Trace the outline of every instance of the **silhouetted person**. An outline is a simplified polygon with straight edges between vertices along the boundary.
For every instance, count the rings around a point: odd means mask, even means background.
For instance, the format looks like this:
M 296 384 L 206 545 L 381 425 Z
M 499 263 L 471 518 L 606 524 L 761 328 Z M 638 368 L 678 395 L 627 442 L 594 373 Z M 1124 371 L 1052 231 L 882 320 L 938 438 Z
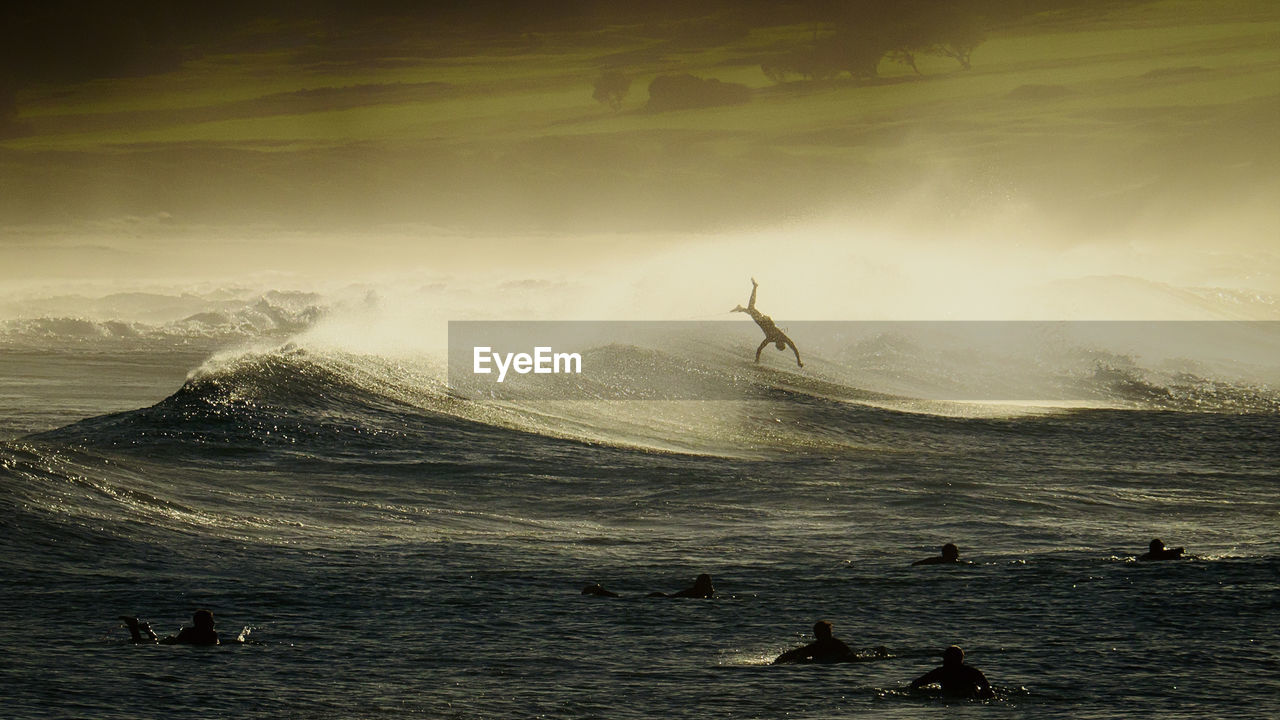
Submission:
M 913 562 L 911 566 L 939 564 L 967 564 L 967 561 L 960 561 L 958 547 L 950 542 L 941 547 L 941 555 L 927 558 Z
M 606 589 L 599 583 L 595 583 L 584 587 L 581 594 L 586 595 L 590 595 L 604 597 L 620 597 L 618 593 L 613 592 Z
M 136 617 L 123 616 L 119 617 L 128 626 L 134 643 L 186 644 L 197 645 L 219 645 L 219 638 L 214 626 L 214 618 L 212 612 L 206 609 L 199 609 L 193 615 L 192 626 L 183 626 L 176 635 L 168 636 L 162 639 L 157 636 L 148 623 L 139 621 Z
M 758 347 L 755 356 L 755 362 L 759 362 L 762 350 L 769 344 L 773 342 L 778 350 L 785 350 L 788 346 L 794 351 L 798 367 L 803 367 L 797 348 L 791 339 L 778 328 L 770 317 L 758 311 L 755 306 L 758 283 L 752 277 L 753 290 L 747 307 L 738 305 L 730 312 L 744 312 L 749 314 L 765 334 L 765 338 Z
M 1166 548 L 1162 540 L 1158 539 L 1152 539 L 1149 545 L 1149 551 L 1138 557 L 1138 560 L 1145 561 L 1151 561 L 1175 559 L 1182 557 L 1184 551 L 1184 547 L 1172 548 Z
M 979 670 L 964 663 L 964 653 L 962 649 L 954 645 L 947 648 L 943 653 L 943 665 L 914 680 L 911 684 L 911 689 L 917 689 L 930 684 L 939 684 L 945 696 L 989 698 L 995 695 L 984 674 Z
M 698 598 L 706 599 L 714 597 L 715 590 L 712 583 L 712 577 L 708 574 L 700 574 L 695 580 L 693 585 L 683 590 L 669 595 L 661 592 L 656 592 L 650 593 L 648 597 Z
M 808 645 L 785 652 L 774 660 L 773 664 L 812 662 L 817 663 L 830 663 L 854 660 L 853 651 L 843 642 L 832 636 L 832 624 L 827 621 L 819 621 L 814 625 L 813 630 L 816 640 Z

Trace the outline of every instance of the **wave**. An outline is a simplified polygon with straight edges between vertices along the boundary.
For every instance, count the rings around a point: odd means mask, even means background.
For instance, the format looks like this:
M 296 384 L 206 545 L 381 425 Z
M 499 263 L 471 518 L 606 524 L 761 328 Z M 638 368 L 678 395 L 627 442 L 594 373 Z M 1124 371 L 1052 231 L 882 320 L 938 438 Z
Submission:
M 1040 359 L 1020 365 L 991 363 L 968 354 L 940 353 L 891 332 L 857 340 L 831 355 L 811 355 L 803 372 L 752 364 L 733 342 L 682 343 L 678 338 L 662 349 L 610 343 L 584 352 L 591 379 L 563 376 L 566 400 L 542 388 L 525 391 L 515 382 L 500 397 L 449 384 L 444 362 L 428 358 L 393 358 L 287 345 L 268 350 L 231 352 L 211 359 L 191 374 L 179 390 L 151 407 L 88 419 L 38 437 L 93 446 L 166 448 L 177 453 L 234 452 L 249 455 L 269 451 L 320 455 L 374 453 L 396 456 L 433 449 L 483 432 L 503 437 L 516 433 L 557 440 L 653 451 L 728 457 L 768 457 L 779 452 L 869 452 L 919 445 L 912 436 L 948 428 L 968 432 L 965 420 L 1006 419 L 1094 409 L 1243 414 L 1280 412 L 1280 394 L 1269 386 L 1213 375 L 1189 364 L 1155 368 L 1142 366 L 1131 356 L 1098 350 L 1068 352 L 1059 364 L 1046 368 Z M 663 382 L 693 383 L 712 400 L 674 399 L 653 389 Z
M 1250 383 L 1237 384 L 1184 371 L 1155 371 L 1137 366 L 1127 356 L 1096 360 L 1092 372 L 1075 379 L 1077 383 L 1126 407 L 1191 412 L 1270 413 L 1280 412 L 1280 395 L 1269 386 Z
M 691 358 L 676 345 L 665 350 L 608 345 L 594 357 L 617 363 L 610 382 L 627 383 L 626 367 L 679 364 L 703 377 L 750 387 L 753 399 L 741 401 L 548 400 L 540 397 L 497 399 L 457 394 L 440 364 L 287 346 L 216 356 L 194 372 L 174 394 L 149 407 L 96 417 L 0 446 L 0 502 L 9 508 L 0 530 L 35 544 L 57 541 L 50 553 L 100 552 L 103 542 L 161 542 L 176 533 L 227 540 L 293 544 L 351 539 L 363 542 L 402 542 L 464 536 L 473 541 L 520 535 L 576 543 L 602 534 L 586 519 L 609 513 L 616 499 L 661 506 L 670 487 L 698 476 L 731 480 L 701 484 L 694 505 L 716 512 L 741 506 L 746 513 L 773 490 L 768 480 L 784 462 L 780 481 L 805 483 L 812 467 L 842 467 L 841 484 L 902 460 L 902 470 L 887 470 L 894 503 L 912 505 L 919 494 L 900 490 L 898 471 L 945 479 L 954 509 L 989 507 L 989 487 L 952 478 L 955 464 L 996 456 L 1038 478 L 1046 438 L 1055 439 L 1049 462 L 1092 453 L 1097 468 L 1141 458 L 1144 444 L 1164 443 L 1151 470 L 1168 482 L 1209 482 L 1199 475 L 1177 476 L 1181 463 L 1166 459 L 1189 430 L 1200 434 L 1193 461 L 1213 464 L 1216 451 L 1241 474 L 1265 473 L 1276 405 L 1273 394 L 1212 378 L 1169 376 L 1101 351 L 1086 355 L 1094 370 L 1064 380 L 1083 384 L 1121 409 L 1013 409 L 879 392 L 838 380 L 850 367 L 815 354 L 813 374 L 757 366 L 732 348 L 712 345 Z M 1162 497 L 1132 496 L 1111 504 L 1089 484 L 1070 490 L 1071 498 L 1089 496 L 1088 511 L 1127 512 L 1135 505 L 1160 505 Z M 866 339 L 850 356 L 919 358 L 899 336 Z M 1059 517 L 1054 494 L 1031 503 L 1018 489 L 1004 507 Z M 530 518 L 530 507 L 557 504 L 556 519 Z M 631 498 L 627 478 L 643 478 L 658 483 Z M 1257 469 L 1237 460 L 1257 449 Z M 1146 427 L 1139 441 L 1129 437 L 1134 426 Z M 746 476 L 750 489 L 732 482 Z
M 330 307 L 316 294 L 274 291 L 258 294 L 228 296 L 224 291 L 200 296 L 190 295 L 173 296 L 141 293 L 116 294 L 97 299 L 60 297 L 28 302 L 7 310 L 22 316 L 0 321 L 0 342 L 27 344 L 106 341 L 210 339 L 223 341 L 268 338 L 284 338 L 305 330 L 327 315 Z
M 109 552 L 113 541 L 145 542 L 174 533 L 203 536 L 218 532 L 240 540 L 265 534 L 279 536 L 278 522 L 248 513 L 218 511 L 226 503 L 211 503 L 194 493 L 200 479 L 198 475 L 157 472 L 148 463 L 135 461 L 124 462 L 91 452 L 42 442 L 0 443 L 0 497 L 14 505 L 4 520 L 8 542 L 21 543 L 24 538 L 47 553 L 79 556 L 89 548 L 95 553 Z M 22 557 L 6 556 L 5 561 L 21 564 Z
M 752 433 L 732 428 L 749 409 L 730 410 L 722 404 L 696 401 L 653 403 L 623 400 L 579 401 L 495 401 L 457 396 L 444 381 L 444 368 L 429 361 L 416 362 L 333 352 L 317 352 L 287 346 L 270 351 L 237 353 L 215 358 L 193 373 L 178 391 L 151 407 L 92 418 L 34 437 L 94 447 L 144 447 L 153 452 L 161 445 L 168 453 L 199 454 L 213 449 L 258 457 L 263 451 L 378 457 L 436 452 L 477 440 L 478 433 L 488 442 L 499 442 L 513 434 L 653 451 L 735 455 L 781 444 L 777 433 Z
M 138 454 L 72 447 L 47 438 L 0 443 L 0 506 L 8 510 L 0 520 L 5 545 L 40 549 L 39 555 L 0 553 L 0 566 L 38 575 L 52 556 L 78 562 L 90 554 L 108 566 L 114 549 L 121 546 L 163 547 L 166 563 L 173 553 L 191 552 L 194 563 L 207 561 L 207 541 L 295 546 L 420 542 L 454 539 L 482 542 L 520 537 L 551 538 L 580 535 L 589 523 L 530 519 L 522 509 L 471 497 L 465 489 L 469 480 L 493 467 L 491 462 L 469 467 L 462 461 L 466 447 L 444 443 L 391 457 L 374 448 L 345 453 L 333 447 L 328 458 L 262 452 L 255 458 L 222 448 L 205 448 L 201 458 L 157 453 L 155 447 Z M 173 543 L 175 537 L 196 538 L 196 545 Z M 437 453 L 450 459 L 432 460 Z

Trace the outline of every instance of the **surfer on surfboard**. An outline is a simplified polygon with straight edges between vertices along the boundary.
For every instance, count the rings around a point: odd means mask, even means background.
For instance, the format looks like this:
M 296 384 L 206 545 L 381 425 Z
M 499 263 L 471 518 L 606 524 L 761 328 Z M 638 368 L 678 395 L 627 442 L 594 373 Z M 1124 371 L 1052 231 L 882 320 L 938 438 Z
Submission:
M 833 636 L 831 623 L 827 621 L 819 621 L 814 625 L 813 630 L 816 640 L 808 645 L 790 650 L 781 654 L 774 660 L 772 664 L 801 663 L 805 662 L 826 663 L 849 661 L 856 659 L 851 649 L 843 642 Z
M 752 278 L 753 288 L 747 308 L 738 304 L 731 312 L 744 312 L 749 314 L 765 334 L 765 338 L 757 348 L 754 361 L 759 362 L 762 350 L 769 344 L 773 342 L 778 350 L 784 350 L 789 346 L 795 354 L 797 365 L 803 367 L 798 350 L 793 341 L 779 329 L 771 318 L 758 311 L 755 306 L 758 283 Z
M 648 597 L 696 598 L 709 599 L 714 597 L 715 591 L 710 574 L 703 573 L 696 577 L 693 585 L 678 592 L 671 594 L 660 592 L 649 593 Z
M 182 627 L 177 634 L 161 638 L 157 636 L 148 623 L 131 616 L 121 616 L 120 620 L 128 626 L 134 644 L 152 643 L 169 644 L 211 645 L 220 645 L 219 636 L 215 629 L 213 613 L 206 609 L 199 609 L 193 615 L 193 625 Z

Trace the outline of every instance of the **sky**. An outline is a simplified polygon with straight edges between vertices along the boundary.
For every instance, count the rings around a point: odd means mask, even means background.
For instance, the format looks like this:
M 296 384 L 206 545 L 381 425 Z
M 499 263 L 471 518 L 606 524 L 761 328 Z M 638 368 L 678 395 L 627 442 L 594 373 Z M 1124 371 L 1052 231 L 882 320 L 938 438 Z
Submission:
M 919 0 L 887 13 L 865 2 L 552 4 L 379 2 L 360 6 L 233 3 L 214 9 L 176 11 L 161 3 L 18 3 L 6 7 L 0 111 L 0 293 L 98 292 L 156 285 L 256 283 L 274 287 L 340 286 L 402 278 L 480 288 L 537 280 L 566 290 L 545 312 L 581 314 L 584 303 L 611 314 L 672 316 L 718 306 L 753 274 L 768 284 L 778 311 L 805 318 L 1070 316 L 1214 314 L 1234 302 L 1239 316 L 1275 319 L 1280 291 L 1280 210 L 1280 6 L 1259 0 L 1127 2 L 977 0 L 953 3 Z M 615 108 L 592 97 L 597 82 L 614 72 L 628 89 Z M 946 51 L 967 40 L 973 45 L 967 69 Z M 661 93 L 654 80 L 691 76 Z

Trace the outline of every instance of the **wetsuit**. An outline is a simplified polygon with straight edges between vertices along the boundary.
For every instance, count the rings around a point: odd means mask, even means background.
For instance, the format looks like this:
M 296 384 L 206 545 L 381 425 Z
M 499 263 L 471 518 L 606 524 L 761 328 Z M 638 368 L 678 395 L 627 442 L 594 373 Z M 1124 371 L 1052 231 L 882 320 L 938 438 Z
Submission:
M 845 643 L 833 637 L 828 637 L 816 641 L 808 645 L 785 652 L 774 661 L 775 664 L 810 662 L 821 663 L 828 663 L 845 661 L 853 658 L 853 652 Z
M 912 687 L 917 688 L 934 683 L 939 684 L 946 695 L 962 697 L 989 697 L 993 696 L 993 691 L 984 674 L 979 670 L 966 664 L 955 666 L 944 665 L 927 673 L 913 682 Z

